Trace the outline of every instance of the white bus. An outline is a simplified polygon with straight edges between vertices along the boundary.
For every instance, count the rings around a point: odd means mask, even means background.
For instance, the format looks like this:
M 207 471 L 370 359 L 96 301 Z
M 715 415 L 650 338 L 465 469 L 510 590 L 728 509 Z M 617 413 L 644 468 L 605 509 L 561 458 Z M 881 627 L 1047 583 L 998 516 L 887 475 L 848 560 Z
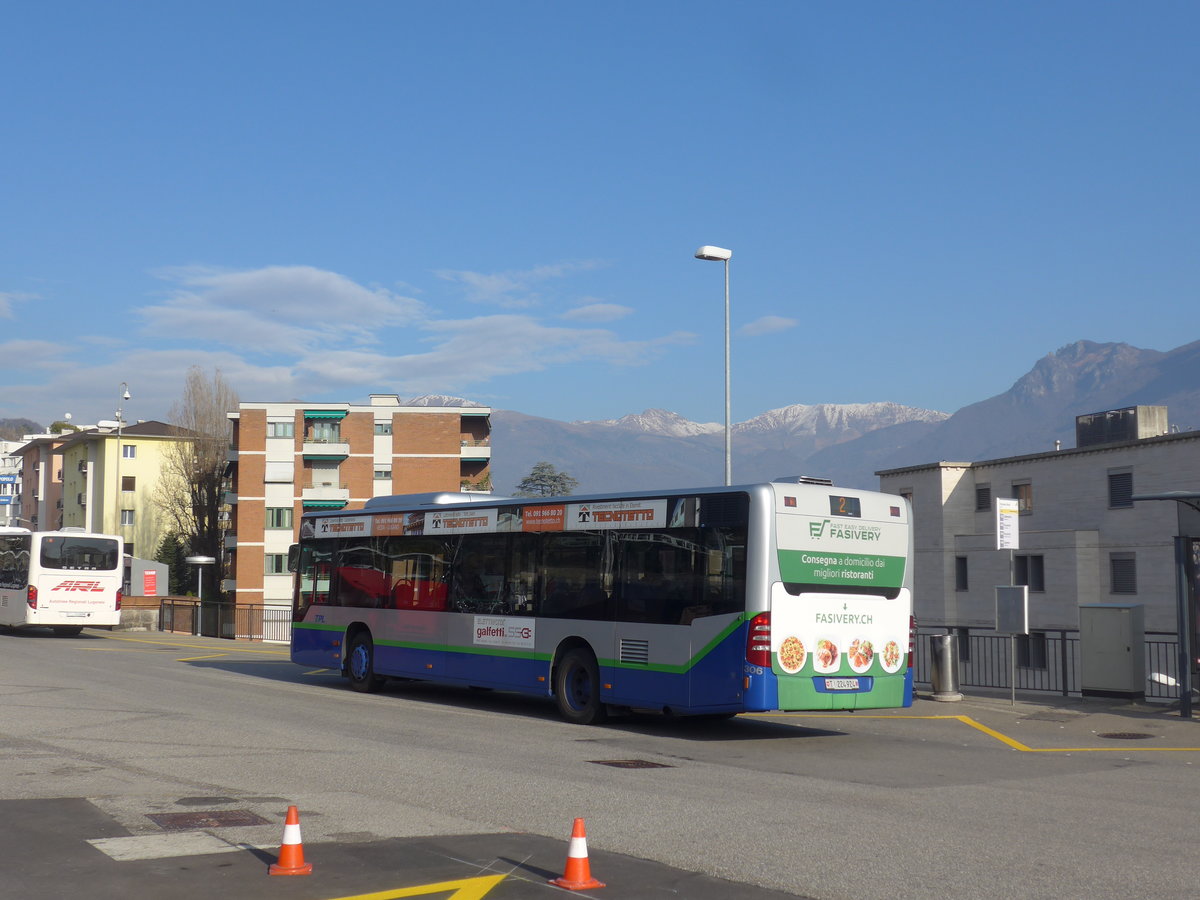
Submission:
M 22 528 L 0 527 L 0 626 L 9 628 L 50 627 L 58 636 L 78 635 L 85 626 L 111 627 L 120 624 L 123 569 L 122 541 L 118 536 L 68 530 L 48 532 L 33 532 Z
M 557 498 L 511 499 L 459 494 L 379 497 L 360 510 L 307 513 L 301 523 L 291 655 L 295 663 L 339 669 L 357 690 L 374 691 L 387 677 L 508 690 L 555 698 L 562 716 L 581 725 L 599 721 L 611 710 L 650 710 L 680 715 L 725 716 L 747 711 L 904 707 L 912 704 L 912 541 L 909 504 L 898 496 L 797 479 L 765 484 Z

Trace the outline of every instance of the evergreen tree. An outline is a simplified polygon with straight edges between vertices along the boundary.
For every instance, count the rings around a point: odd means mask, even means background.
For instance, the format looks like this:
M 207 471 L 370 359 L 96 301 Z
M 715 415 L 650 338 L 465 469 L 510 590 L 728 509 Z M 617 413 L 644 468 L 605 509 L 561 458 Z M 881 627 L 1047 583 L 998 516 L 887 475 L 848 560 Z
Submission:
M 543 461 L 534 465 L 530 473 L 518 485 L 514 495 L 518 497 L 542 497 L 570 495 L 578 485 L 578 480 L 563 471 L 559 471 L 549 462 Z
M 186 549 L 183 542 L 177 533 L 172 532 L 163 537 L 155 557 L 156 561 L 168 566 L 168 578 L 167 593 L 172 596 L 184 596 L 187 591 L 187 578 Z

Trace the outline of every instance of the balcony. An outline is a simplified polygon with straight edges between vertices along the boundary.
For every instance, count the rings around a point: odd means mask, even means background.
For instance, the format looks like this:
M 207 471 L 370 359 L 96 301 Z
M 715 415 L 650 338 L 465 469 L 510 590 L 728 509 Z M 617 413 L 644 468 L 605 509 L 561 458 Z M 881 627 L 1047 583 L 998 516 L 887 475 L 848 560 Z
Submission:
M 302 445 L 302 454 L 304 458 L 313 459 L 344 459 L 350 455 L 350 450 L 348 442 L 337 440 L 310 439 L 306 438 Z
M 481 440 L 463 439 L 461 442 L 460 455 L 460 459 L 467 461 L 474 461 L 485 462 L 490 460 L 491 456 L 490 440 Z
M 225 550 L 236 550 L 237 546 L 237 534 L 233 532 L 227 532 L 224 537 L 223 546 Z
M 238 503 L 238 495 L 236 491 L 228 491 L 228 490 L 222 493 L 222 505 L 228 505 L 233 506 Z
M 324 483 L 325 484 L 311 484 L 302 486 L 301 497 L 303 504 L 331 504 L 335 503 L 346 504 L 350 498 L 350 491 L 347 484 Z

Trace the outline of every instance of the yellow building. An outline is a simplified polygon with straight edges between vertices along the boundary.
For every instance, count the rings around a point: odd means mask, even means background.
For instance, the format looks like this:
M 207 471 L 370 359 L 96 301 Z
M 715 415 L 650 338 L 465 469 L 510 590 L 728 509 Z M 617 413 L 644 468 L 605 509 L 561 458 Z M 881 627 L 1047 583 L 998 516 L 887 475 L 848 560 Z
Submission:
M 173 427 L 155 420 L 116 428 L 97 428 L 67 436 L 58 450 L 62 459 L 62 525 L 123 536 L 126 555 L 153 559 L 164 536 L 177 528 L 161 500 L 160 482 L 169 467 L 168 462 L 172 446 L 188 439 L 177 436 Z

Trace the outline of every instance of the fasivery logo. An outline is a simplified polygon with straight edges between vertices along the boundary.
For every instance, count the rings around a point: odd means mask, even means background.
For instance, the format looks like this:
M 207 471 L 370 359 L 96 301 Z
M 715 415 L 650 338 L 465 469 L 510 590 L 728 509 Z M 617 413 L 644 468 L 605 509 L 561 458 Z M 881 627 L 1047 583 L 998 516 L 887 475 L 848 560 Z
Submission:
M 823 536 L 826 526 L 831 525 L 831 520 L 825 519 L 819 522 L 815 521 L 809 522 L 810 536 L 815 539 L 820 538 Z

